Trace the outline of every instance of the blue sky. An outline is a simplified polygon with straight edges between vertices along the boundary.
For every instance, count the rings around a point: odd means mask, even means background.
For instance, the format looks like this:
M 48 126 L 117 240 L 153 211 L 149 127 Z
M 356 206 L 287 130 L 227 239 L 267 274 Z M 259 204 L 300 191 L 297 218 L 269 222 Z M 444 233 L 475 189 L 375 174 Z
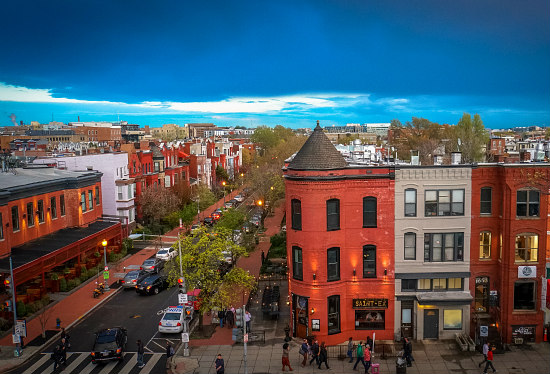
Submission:
M 262 1 L 150 1 L 134 0 L 84 1 L 20 1 L 6 2 L 2 5 L 3 21 L 0 36 L 0 125 L 10 125 L 12 113 L 20 121 L 63 121 L 124 120 L 142 125 L 158 126 L 164 123 L 213 122 L 219 125 L 282 125 L 290 127 L 312 127 L 318 118 L 324 125 L 354 123 L 388 122 L 395 118 L 405 122 L 415 116 L 441 123 L 457 123 L 463 112 L 479 113 L 487 127 L 498 128 L 520 125 L 550 125 L 550 1 L 473 0 L 447 1 L 294 0 Z

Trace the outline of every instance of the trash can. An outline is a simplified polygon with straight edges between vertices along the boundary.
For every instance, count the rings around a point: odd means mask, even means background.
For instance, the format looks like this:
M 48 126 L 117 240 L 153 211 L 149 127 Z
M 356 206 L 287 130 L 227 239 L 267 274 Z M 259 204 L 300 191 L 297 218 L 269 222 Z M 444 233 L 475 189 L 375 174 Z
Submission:
M 407 370 L 407 364 L 405 359 L 400 356 L 397 357 L 396 366 L 396 374 L 406 374 Z

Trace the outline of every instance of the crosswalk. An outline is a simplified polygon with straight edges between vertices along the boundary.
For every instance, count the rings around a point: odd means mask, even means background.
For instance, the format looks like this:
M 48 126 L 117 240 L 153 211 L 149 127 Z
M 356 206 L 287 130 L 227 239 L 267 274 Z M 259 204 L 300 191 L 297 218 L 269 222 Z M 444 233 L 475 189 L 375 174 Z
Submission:
M 161 353 L 145 353 L 144 358 L 145 367 L 141 368 L 137 367 L 137 353 L 133 352 L 125 353 L 123 361 L 110 361 L 104 364 L 92 364 L 89 352 L 72 352 L 67 354 L 67 366 L 58 368 L 57 372 L 65 374 L 147 374 L 166 373 L 165 364 L 165 354 Z M 53 360 L 50 359 L 50 353 L 42 353 L 32 365 L 22 372 L 22 374 L 36 374 L 49 373 L 53 372 Z

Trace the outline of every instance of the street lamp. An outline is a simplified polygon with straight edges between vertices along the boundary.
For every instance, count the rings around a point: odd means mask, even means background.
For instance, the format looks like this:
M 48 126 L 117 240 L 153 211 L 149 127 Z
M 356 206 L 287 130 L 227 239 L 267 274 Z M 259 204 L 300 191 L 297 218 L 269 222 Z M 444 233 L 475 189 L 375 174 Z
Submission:
M 225 195 L 226 191 L 225 190 L 226 182 L 224 181 L 222 181 L 223 190 L 224 194 L 224 207 L 225 205 Z
M 105 238 L 101 243 L 103 247 L 104 251 L 104 271 L 108 271 L 107 264 L 106 249 L 108 242 Z M 104 286 L 105 291 L 109 291 L 108 281 L 108 277 L 106 280 L 104 274 L 104 278 L 105 288 Z

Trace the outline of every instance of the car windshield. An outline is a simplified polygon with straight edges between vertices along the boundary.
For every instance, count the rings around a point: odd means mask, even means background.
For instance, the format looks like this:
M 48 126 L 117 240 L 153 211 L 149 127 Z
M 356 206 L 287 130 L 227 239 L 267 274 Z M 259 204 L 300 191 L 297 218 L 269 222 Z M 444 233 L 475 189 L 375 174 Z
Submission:
M 168 252 L 168 250 L 160 250 L 156 253 L 159 254 L 167 254 Z
M 143 265 L 147 266 L 151 266 L 155 264 L 155 261 L 153 260 L 148 260 L 144 261 Z
M 172 321 L 180 320 L 181 318 L 181 313 L 166 313 L 163 318 L 163 320 L 167 320 Z
M 100 344 L 103 343 L 107 343 L 114 342 L 116 339 L 116 331 L 108 330 L 110 331 L 105 331 L 98 334 L 96 341 L 96 343 Z
M 132 271 L 127 274 L 126 274 L 125 278 L 128 279 L 135 279 L 139 276 L 139 272 L 137 271 Z
M 157 278 L 158 277 L 148 277 L 144 279 L 142 283 L 145 284 L 150 284 L 154 282 Z

